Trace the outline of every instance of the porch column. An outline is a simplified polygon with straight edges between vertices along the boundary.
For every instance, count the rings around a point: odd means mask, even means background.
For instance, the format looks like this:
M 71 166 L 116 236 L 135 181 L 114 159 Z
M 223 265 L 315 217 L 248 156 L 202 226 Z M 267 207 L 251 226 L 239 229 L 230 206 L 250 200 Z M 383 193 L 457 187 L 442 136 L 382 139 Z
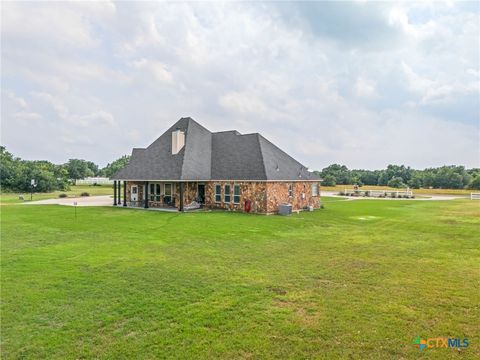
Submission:
M 124 186 L 123 191 L 123 206 L 126 207 L 127 205 L 127 181 L 124 181 L 123 186 Z
M 117 182 L 118 181 L 114 180 L 114 186 L 113 184 L 114 192 L 114 201 L 113 205 L 116 206 L 117 204 Z
M 144 208 L 148 208 L 149 207 L 148 204 L 148 191 L 149 185 L 148 181 L 146 182 L 145 183 L 145 201 Z
M 184 198 L 183 200 L 184 194 L 184 184 L 182 181 L 180 184 L 180 200 L 179 211 L 183 211 L 184 209 Z
M 118 184 L 118 204 L 120 207 L 121 203 L 121 182 L 119 179 Z

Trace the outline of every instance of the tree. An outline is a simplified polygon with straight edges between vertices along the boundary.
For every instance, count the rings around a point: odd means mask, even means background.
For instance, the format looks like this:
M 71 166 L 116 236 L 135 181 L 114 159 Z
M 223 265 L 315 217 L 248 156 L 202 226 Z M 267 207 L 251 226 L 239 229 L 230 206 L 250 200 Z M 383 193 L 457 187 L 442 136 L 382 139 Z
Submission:
M 393 178 L 389 180 L 388 185 L 390 187 L 396 188 L 400 188 L 405 187 L 405 185 L 402 178 L 400 177 L 393 177 Z
M 110 177 L 119 170 L 126 166 L 130 160 L 130 156 L 126 155 L 125 155 L 120 158 L 110 163 L 104 168 L 103 168 L 101 172 L 103 176 L 108 177 Z
M 409 187 L 413 188 L 414 189 L 418 189 L 422 187 L 423 185 L 422 177 L 419 175 L 414 175 L 410 180 L 408 183 Z
M 18 159 L 15 159 L 12 154 L 8 152 L 4 146 L 0 146 L 0 187 L 8 189 L 12 187 L 16 176 L 16 172 L 17 164 Z
M 475 189 L 480 190 L 480 174 L 477 175 L 471 179 L 470 183 L 468 184 L 468 188 L 471 189 Z
M 93 175 L 91 176 L 98 176 L 99 174 L 99 166 L 94 163 L 90 161 L 86 161 L 86 164 L 88 168 L 92 173 Z
M 350 172 L 346 166 L 337 164 L 333 164 L 323 169 L 322 170 L 321 174 L 322 178 L 324 178 L 328 175 L 334 176 L 336 184 L 340 184 L 344 185 L 352 183 L 351 182 L 351 177 Z
M 66 165 L 70 179 L 76 180 L 78 179 L 82 179 L 86 177 L 92 176 L 95 174 L 93 170 L 89 168 L 89 162 L 79 159 L 70 159 Z M 97 170 L 98 172 L 98 168 L 97 166 Z
M 411 179 L 413 170 L 409 167 L 405 167 L 404 165 L 393 165 L 391 164 L 387 166 L 387 167 L 383 181 L 387 183 L 392 179 L 396 177 L 397 177 L 401 178 L 403 183 L 406 183 Z
M 322 184 L 322 186 L 336 186 L 336 181 L 334 176 L 330 175 L 326 175 L 323 179 Z

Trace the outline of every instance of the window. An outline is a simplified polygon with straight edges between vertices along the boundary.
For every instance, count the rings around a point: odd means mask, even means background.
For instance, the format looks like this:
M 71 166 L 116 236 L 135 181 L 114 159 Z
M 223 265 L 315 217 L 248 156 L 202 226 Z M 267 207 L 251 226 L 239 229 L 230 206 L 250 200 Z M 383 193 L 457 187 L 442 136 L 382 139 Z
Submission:
M 150 200 L 153 201 L 155 200 L 155 184 L 151 183 L 150 186 L 150 190 L 149 188 L 150 194 Z
M 221 202 L 221 185 L 215 185 L 215 201 L 217 202 Z
M 160 201 L 160 196 L 161 192 L 160 189 L 160 184 L 156 183 L 151 183 L 150 186 L 149 192 L 150 192 L 149 196 L 151 201 Z
M 224 188 L 224 202 L 226 203 L 230 203 L 231 199 L 231 192 L 230 185 L 225 185 Z
M 164 193 L 165 191 L 164 198 L 164 203 L 171 203 L 172 199 L 172 184 L 165 184 L 164 187 Z
M 239 204 L 240 202 L 240 185 L 234 185 L 234 192 L 233 201 L 235 204 Z
M 312 196 L 318 196 L 318 183 L 313 183 L 312 186 Z
M 293 197 L 293 186 L 294 185 L 290 184 L 288 186 L 288 195 L 289 197 Z

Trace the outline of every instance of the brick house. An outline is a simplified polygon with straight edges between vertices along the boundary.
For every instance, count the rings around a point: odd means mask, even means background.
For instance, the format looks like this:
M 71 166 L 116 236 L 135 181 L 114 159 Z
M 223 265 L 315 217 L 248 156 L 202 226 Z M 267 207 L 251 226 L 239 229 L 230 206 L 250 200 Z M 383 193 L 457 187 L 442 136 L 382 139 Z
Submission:
M 190 118 L 182 118 L 150 145 L 146 149 L 134 148 L 128 165 L 113 175 L 114 185 L 114 205 L 150 208 L 169 208 L 183 211 L 190 204 L 200 203 L 203 207 L 211 209 L 221 209 L 269 214 L 278 212 L 279 204 L 290 203 L 294 211 L 305 209 L 310 206 L 317 209 L 320 204 L 320 179 L 303 165 L 281 150 L 258 133 L 248 134 L 241 134 L 237 131 L 211 132 Z M 120 199 L 123 191 L 123 201 Z

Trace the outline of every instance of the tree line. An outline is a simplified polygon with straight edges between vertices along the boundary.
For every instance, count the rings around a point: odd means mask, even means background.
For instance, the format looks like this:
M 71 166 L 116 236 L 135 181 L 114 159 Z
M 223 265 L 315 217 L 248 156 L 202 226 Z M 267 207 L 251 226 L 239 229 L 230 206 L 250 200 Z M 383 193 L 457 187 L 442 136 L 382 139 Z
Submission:
M 48 161 L 42 160 L 37 160 L 33 161 L 21 159 L 8 152 L 4 146 L 0 146 L 0 184 L 2 191 L 30 192 L 31 188 L 31 180 L 34 179 L 36 183 L 35 192 L 48 192 L 56 190 L 66 191 L 75 180 L 95 176 L 109 177 L 128 163 L 130 157 L 126 155 L 101 168 L 93 162 L 80 159 L 70 159 L 66 164 L 54 164 Z
M 378 170 L 348 169 L 345 165 L 333 164 L 316 173 L 323 179 L 322 186 L 349 185 L 373 185 L 388 186 L 396 188 L 401 188 L 408 187 L 416 189 L 420 188 L 467 189 L 480 189 L 480 168 L 467 169 L 463 166 L 452 165 L 420 170 L 410 168 L 403 165 L 388 165 L 386 169 Z
M 418 170 L 402 165 L 388 165 L 386 169 L 380 170 L 350 170 L 345 165 L 333 164 L 316 172 L 323 180 L 321 184 L 325 186 L 346 185 L 373 185 L 388 186 L 398 188 L 406 187 L 415 188 L 421 188 L 480 189 L 480 168 L 467 169 L 463 166 L 446 166 Z M 57 190 L 66 191 L 75 180 L 93 176 L 109 177 L 128 163 L 130 156 L 125 155 L 109 164 L 103 168 L 99 168 L 94 162 L 80 159 L 70 159 L 66 164 L 54 164 L 46 160 L 35 161 L 23 160 L 9 153 L 4 146 L 0 146 L 0 185 L 3 191 L 27 192 L 31 190 L 31 179 L 35 179 L 36 185 L 35 192 L 45 192 Z

